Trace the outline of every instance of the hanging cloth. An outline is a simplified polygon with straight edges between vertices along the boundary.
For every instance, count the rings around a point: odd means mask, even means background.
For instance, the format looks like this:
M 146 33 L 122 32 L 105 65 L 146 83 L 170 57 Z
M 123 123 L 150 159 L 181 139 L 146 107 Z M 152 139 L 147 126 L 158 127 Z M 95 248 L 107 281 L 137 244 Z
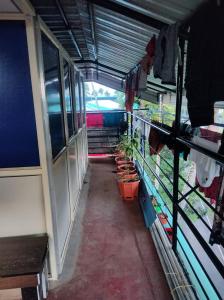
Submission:
M 164 133 L 151 126 L 148 139 L 149 145 L 150 150 L 149 148 L 150 155 L 155 155 L 160 153 L 160 152 L 163 148 L 169 141 L 170 137 Z M 155 121 L 152 121 L 152 123 L 161 127 L 169 131 L 171 130 L 170 126 L 168 126 L 159 122 Z
M 132 112 L 133 110 L 133 105 L 136 93 L 135 88 L 136 83 L 137 75 L 133 73 L 129 73 L 126 79 L 125 96 L 125 107 L 127 112 Z
M 209 242 L 211 245 L 216 244 L 221 244 L 224 246 L 224 201 L 224 173 L 223 170 L 220 179 L 220 189 L 218 198 L 216 202 L 216 210 L 219 214 L 219 215 L 215 213 L 214 218 L 212 230 L 210 237 Z
M 220 187 L 219 191 L 219 195 L 216 202 L 216 211 L 220 214 L 215 214 L 213 223 L 212 232 L 210 236 L 209 242 L 211 245 L 216 244 L 222 244 L 223 247 L 224 245 L 224 169 L 222 168 L 219 187 Z M 223 131 L 221 141 L 221 145 L 218 152 L 219 154 L 224 155 L 224 129 Z
M 177 42 L 178 38 L 179 22 L 171 25 L 163 27 L 160 31 L 160 33 L 156 43 L 155 55 L 153 69 L 155 78 L 160 78 L 164 84 L 176 85 L 176 64 L 178 53 L 178 47 Z
M 171 127 L 165 124 L 155 121 L 151 122 L 165 129 L 171 133 L 169 136 L 164 133 L 151 126 L 149 136 L 150 156 L 151 155 L 159 154 L 165 145 L 167 146 L 169 150 L 174 150 L 174 140 L 173 142 L 174 126 L 175 124 Z M 179 152 L 183 154 L 184 161 L 185 159 L 186 161 L 190 151 L 190 148 L 182 144 L 178 145 Z M 187 130 L 189 125 L 182 123 L 180 125 L 180 135 L 187 137 L 189 137 L 189 134 Z
M 203 193 L 204 193 L 205 197 L 210 199 L 210 203 L 212 204 L 216 203 L 216 199 L 218 198 L 218 194 L 220 181 L 219 177 L 215 177 L 212 183 L 209 187 L 204 187 L 200 186 L 196 178 L 196 184 L 199 185 L 199 191 Z M 222 135 L 220 133 L 207 129 L 204 128 L 200 128 L 200 135 L 202 138 L 212 142 L 217 143 L 221 140 Z
M 215 177 L 219 177 L 220 171 L 220 167 L 216 162 L 215 160 L 193 149 L 191 149 L 189 159 L 196 163 L 196 174 L 198 182 L 201 187 L 210 187 Z M 193 143 L 215 152 L 217 153 L 219 149 L 220 145 L 217 143 L 211 142 L 202 138 L 195 136 L 192 140 Z
M 154 60 L 156 43 L 156 39 L 155 34 L 151 39 L 146 47 L 147 54 L 144 56 L 139 65 L 139 69 L 138 71 L 139 75 L 138 80 L 138 95 L 139 93 L 139 92 L 146 89 L 147 87 L 147 77 L 150 73 Z
M 223 101 L 224 99 L 224 46 L 224 36 L 221 31 L 224 27 L 224 4 L 221 0 L 219 7 L 216 1 L 206 1 L 206 3 L 202 5 L 190 19 L 190 28 L 188 42 L 187 57 L 185 83 L 186 90 L 186 94 L 188 101 L 188 111 L 192 127 L 196 127 L 214 124 L 214 103 L 217 101 Z

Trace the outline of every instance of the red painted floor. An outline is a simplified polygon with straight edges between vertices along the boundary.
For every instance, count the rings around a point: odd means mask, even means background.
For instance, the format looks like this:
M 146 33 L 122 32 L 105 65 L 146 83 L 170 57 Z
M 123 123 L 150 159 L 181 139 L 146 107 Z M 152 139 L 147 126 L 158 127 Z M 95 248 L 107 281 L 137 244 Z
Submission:
M 146 230 L 138 203 L 126 203 L 122 201 L 119 195 L 116 180 L 115 167 L 110 158 L 103 159 L 91 159 L 91 163 L 90 184 L 87 205 L 83 221 L 84 228 L 76 266 L 73 277 L 69 282 L 50 292 L 49 300 L 147 300 L 168 300 L 172 298 L 155 249 L 152 239 L 148 230 Z

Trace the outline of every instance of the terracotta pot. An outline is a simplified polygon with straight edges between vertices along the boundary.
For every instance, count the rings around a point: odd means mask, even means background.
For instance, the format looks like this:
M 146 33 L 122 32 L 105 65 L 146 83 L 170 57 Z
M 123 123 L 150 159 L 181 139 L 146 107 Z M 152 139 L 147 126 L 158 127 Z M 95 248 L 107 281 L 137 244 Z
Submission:
M 118 177 L 126 179 L 135 179 L 138 175 L 139 174 L 135 171 L 133 171 L 127 172 L 129 171 L 125 171 L 123 172 L 119 172 L 117 173 Z
M 140 181 L 134 181 L 126 182 L 121 179 L 121 180 L 118 181 L 119 188 L 121 195 L 123 199 L 123 200 L 128 201 L 134 201 L 138 196 L 139 185 Z
M 137 170 L 127 170 L 123 171 L 117 172 L 118 177 L 121 177 L 125 175 L 133 175 L 137 176 L 138 175 L 136 171 Z
M 138 175 L 136 172 L 132 174 L 127 174 L 123 173 L 120 175 L 117 176 L 121 178 L 121 179 L 128 180 L 136 180 L 134 179 L 138 180 Z
M 130 162 L 130 160 L 124 157 L 118 157 L 114 159 L 116 160 L 115 161 L 117 165 L 122 165 L 131 163 Z
M 133 163 L 131 161 L 130 163 L 123 165 L 121 165 L 117 166 L 117 168 L 118 172 L 122 172 L 128 170 L 132 171 L 136 171 L 136 170 Z
M 167 224 L 168 220 L 168 216 L 167 215 L 163 213 L 160 213 L 156 215 L 159 217 L 160 221 L 163 225 Z

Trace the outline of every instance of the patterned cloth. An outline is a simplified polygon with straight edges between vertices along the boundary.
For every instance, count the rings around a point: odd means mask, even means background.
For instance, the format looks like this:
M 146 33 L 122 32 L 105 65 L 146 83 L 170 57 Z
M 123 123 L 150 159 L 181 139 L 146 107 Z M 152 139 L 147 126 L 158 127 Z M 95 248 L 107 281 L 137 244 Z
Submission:
M 224 246 L 224 173 L 222 170 L 222 174 L 219 179 L 219 194 L 217 199 L 216 200 L 216 211 L 220 214 L 215 213 L 213 223 L 212 231 L 210 237 L 209 242 L 211 245 L 216 244 L 222 244 L 220 245 Z
M 224 169 L 222 168 L 219 184 L 219 189 L 218 187 L 219 194 L 217 199 L 216 200 L 216 210 L 219 214 L 218 216 L 217 212 L 214 216 L 212 231 L 212 232 L 210 236 L 209 242 L 211 245 L 216 244 L 220 244 L 224 247 Z M 220 155 L 224 155 L 224 130 L 223 133 L 221 137 L 221 146 L 219 150 Z
M 199 185 L 199 191 L 203 193 L 204 193 L 205 197 L 210 199 L 210 203 L 212 204 L 216 203 L 216 199 L 218 198 L 219 187 L 220 185 L 220 181 L 219 177 L 215 177 L 212 183 L 209 187 L 200 187 Z M 216 143 L 221 140 L 222 135 L 219 133 L 208 129 L 202 128 L 200 128 L 200 133 L 201 137 L 212 142 L 214 142 Z M 196 178 L 196 182 L 197 186 L 199 184 L 197 179 Z
M 135 98 L 135 96 L 140 96 L 140 94 L 139 94 L 141 90 L 145 90 L 147 86 L 147 77 L 153 64 L 154 54 L 156 41 L 156 37 L 154 35 L 149 42 L 146 48 L 146 50 L 147 54 L 143 57 L 142 61 L 128 74 L 126 78 L 125 95 L 125 103 L 126 111 L 131 112 L 133 111 L 133 106 Z

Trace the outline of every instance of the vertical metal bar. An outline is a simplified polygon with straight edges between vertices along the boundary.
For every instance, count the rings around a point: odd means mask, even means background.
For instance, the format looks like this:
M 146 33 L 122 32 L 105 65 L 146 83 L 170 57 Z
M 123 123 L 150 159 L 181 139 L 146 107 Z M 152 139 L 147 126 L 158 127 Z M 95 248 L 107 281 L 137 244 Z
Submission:
M 145 176 L 145 167 L 144 169 L 145 161 L 146 157 L 145 156 L 146 150 L 145 152 L 146 142 L 146 138 L 145 127 L 145 123 L 146 122 L 142 121 L 143 123 L 144 128 L 143 126 L 144 130 L 143 135 L 143 154 L 144 158 L 143 165 L 143 176 Z
M 176 140 L 180 133 L 181 108 L 182 104 L 183 81 L 184 56 L 184 49 L 185 41 L 184 39 L 180 37 L 179 40 L 179 44 L 181 52 L 181 57 L 178 62 L 177 88 L 176 101 L 176 110 L 174 128 L 174 159 L 173 164 L 174 162 L 173 177 L 173 240 L 172 247 L 175 252 L 176 252 L 177 248 L 177 236 L 178 214 L 178 194 L 179 172 L 179 149 Z
M 131 138 L 133 138 L 133 113 L 129 114 L 131 115 L 130 119 L 131 133 L 130 131 L 131 135 Z
M 143 149 L 144 153 L 143 151 L 144 157 L 145 159 L 145 153 L 146 153 L 145 149 L 146 145 L 146 137 L 145 126 L 145 122 L 143 122 L 144 128 L 144 151 Z

